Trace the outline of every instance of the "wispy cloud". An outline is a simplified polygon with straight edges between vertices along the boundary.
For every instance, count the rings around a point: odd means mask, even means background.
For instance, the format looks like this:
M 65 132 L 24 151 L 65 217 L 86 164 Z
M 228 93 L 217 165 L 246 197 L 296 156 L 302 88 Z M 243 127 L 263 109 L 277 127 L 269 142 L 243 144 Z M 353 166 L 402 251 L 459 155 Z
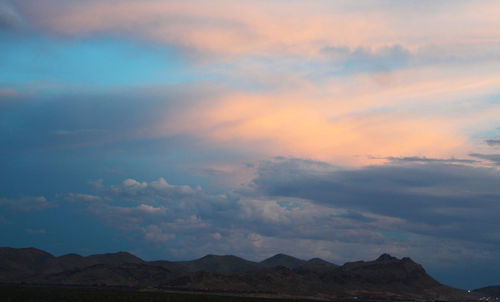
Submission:
M 475 153 L 471 153 L 470 156 L 478 158 L 495 163 L 496 165 L 500 165 L 500 154 L 487 154 Z
M 55 206 L 55 204 L 51 203 L 43 196 L 24 196 L 18 199 L 0 198 L 0 207 L 6 207 L 13 210 L 18 211 L 33 211 L 44 210 L 51 207 Z
M 44 229 L 33 229 L 29 228 L 25 230 L 28 234 L 35 235 L 46 235 L 47 233 L 48 232 Z
M 15 29 L 21 27 L 24 23 L 24 21 L 15 8 L 16 7 L 9 3 L 10 1 L 6 0 L 8 1 L 4 1 L 0 2 L 0 29 L 8 29 L 6 30 Z
M 463 47 L 475 49 L 485 45 L 493 45 L 498 42 L 494 28 L 498 27 L 498 11 L 494 1 L 472 2 L 456 2 L 447 4 L 431 3 L 411 5 L 390 5 L 378 2 L 357 3 L 314 1 L 305 2 L 295 1 L 285 3 L 277 1 L 266 2 L 254 1 L 168 1 L 149 0 L 140 2 L 128 1 L 84 1 L 67 3 L 55 0 L 44 0 L 44 10 L 24 9 L 35 24 L 63 34 L 76 35 L 88 35 L 104 33 L 124 33 L 141 38 L 145 37 L 155 41 L 172 44 L 206 54 L 235 54 L 290 53 L 304 55 L 315 55 L 326 47 L 383 47 L 402 43 L 411 50 L 427 47 L 428 53 L 433 48 L 440 51 L 446 49 L 449 54 Z M 481 19 L 473 12 L 480 12 Z

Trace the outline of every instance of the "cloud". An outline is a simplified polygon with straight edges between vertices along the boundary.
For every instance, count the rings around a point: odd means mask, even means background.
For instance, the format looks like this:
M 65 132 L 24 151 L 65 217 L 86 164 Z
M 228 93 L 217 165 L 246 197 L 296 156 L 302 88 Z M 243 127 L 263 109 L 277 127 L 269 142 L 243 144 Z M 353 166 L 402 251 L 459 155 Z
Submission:
M 206 109 L 180 114 L 175 120 L 165 120 L 159 132 L 168 135 L 195 135 L 208 144 L 213 144 L 230 149 L 249 148 L 271 155 L 285 154 L 291 156 L 352 163 L 366 163 L 366 157 L 371 155 L 397 154 L 401 157 L 417 153 L 430 154 L 439 157 L 459 151 L 467 145 L 467 139 L 453 129 L 453 121 L 440 117 L 418 116 L 401 112 L 396 104 L 392 109 L 378 111 L 377 107 L 382 105 L 376 101 L 377 96 L 369 96 L 377 106 L 356 106 L 356 98 L 339 98 L 329 102 L 330 96 L 315 98 L 316 88 L 308 89 L 303 95 L 299 86 L 292 92 L 234 94 L 212 102 Z M 192 124 L 191 120 L 198 120 L 197 124 Z
M 100 194 L 105 194 L 109 198 L 115 198 L 119 197 L 123 201 L 134 201 L 141 200 L 149 202 L 153 204 L 159 204 L 183 200 L 187 198 L 195 198 L 200 196 L 204 196 L 205 192 L 200 187 L 194 188 L 184 185 L 172 185 L 166 182 L 165 178 L 160 178 L 154 181 L 149 182 L 141 182 L 130 178 L 123 181 L 121 184 L 108 187 L 102 187 L 97 189 Z
M 219 0 L 215 2 L 202 0 L 190 1 L 168 1 L 150 0 L 138 2 L 134 1 L 69 1 L 47 0 L 36 0 L 22 6 L 25 12 L 36 26 L 61 34 L 76 36 L 88 36 L 106 33 L 121 34 L 178 46 L 192 52 L 222 56 L 249 54 L 289 53 L 307 56 L 316 55 L 325 49 L 341 47 L 369 49 L 379 47 L 391 49 L 392 45 L 400 45 L 413 50 L 428 47 L 427 53 L 439 51 L 448 55 L 453 54 L 457 49 L 469 48 L 469 53 L 487 45 L 496 47 L 495 30 L 499 25 L 496 1 L 488 1 L 467 3 L 461 2 L 445 5 L 439 3 L 396 6 L 378 2 L 358 3 L 315 1 L 304 2 L 298 1 L 284 3 L 279 1 L 264 2 L 256 1 L 237 1 Z M 35 3 L 44 8 L 34 10 Z M 480 12 L 480 18 L 472 12 Z M 402 53 L 397 50 L 395 55 Z
M 497 165 L 500 165 L 500 154 L 487 154 L 475 153 L 471 153 L 470 156 L 482 159 L 493 163 Z
M 44 196 L 23 196 L 22 198 L 16 199 L 0 198 L 0 207 L 6 207 L 12 209 L 16 211 L 38 211 L 47 209 L 55 205 L 49 202 Z
M 11 223 L 4 217 L 0 215 L 0 225 L 9 224 Z
M 66 200 L 70 202 L 79 203 L 93 203 L 102 201 L 102 198 L 99 196 L 97 196 L 89 194 L 72 193 L 68 193 L 66 196 Z
M 15 90 L 11 89 L 1 89 L 0 87 L 0 100 L 4 97 L 14 97 L 19 96 L 19 92 Z
M 145 238 L 147 241 L 158 242 L 163 243 L 175 238 L 175 234 L 173 234 L 165 233 L 163 229 L 158 226 L 154 225 L 151 225 L 144 229 Z
M 23 24 L 24 22 L 22 18 L 17 11 L 14 6 L 10 4 L 8 0 L 0 2 L 0 29 L 13 29 L 20 28 Z M 1 90 L 0 92 L 0 97 L 1 95 Z
M 464 165 L 443 163 L 409 164 L 390 164 L 378 166 L 371 166 L 355 169 L 340 169 L 332 166 L 328 169 L 318 169 L 298 159 L 270 161 L 259 168 L 259 175 L 254 181 L 257 189 L 264 195 L 279 198 L 300 198 L 329 207 L 346 208 L 356 212 L 362 212 L 389 217 L 397 220 L 398 229 L 406 232 L 451 239 L 476 241 L 495 245 L 495 232 L 491 232 L 497 226 L 497 218 L 500 214 L 498 207 L 500 173 L 495 169 L 475 167 Z
M 399 255 L 409 255 L 439 266 L 457 260 L 461 255 L 477 253 L 473 261 L 493 261 L 498 255 L 498 208 L 500 175 L 497 170 L 473 166 L 469 162 L 422 160 L 394 160 L 383 165 L 354 168 L 345 168 L 318 161 L 280 157 L 259 163 L 257 176 L 249 185 L 221 194 L 211 194 L 202 189 L 169 184 L 164 178 L 148 182 L 129 179 L 117 185 L 98 185 L 94 193 L 106 202 L 88 203 L 89 211 L 108 225 L 124 232 L 133 240 L 158 245 L 169 242 L 169 255 L 183 258 L 200 256 L 206 253 L 231 253 L 254 258 L 268 256 L 277 252 L 287 252 L 306 257 L 316 255 L 340 262 L 354 257 L 367 258 L 386 251 Z
M 485 141 L 488 145 L 493 147 L 494 146 L 499 146 L 500 144 L 500 139 L 489 139 Z
M 47 233 L 48 232 L 44 229 L 33 229 L 29 228 L 25 230 L 26 232 L 27 233 L 33 235 L 46 235 Z
M 477 160 L 467 159 L 444 158 L 430 158 L 424 157 L 413 156 L 409 157 L 390 157 L 378 158 L 380 159 L 384 159 L 388 160 L 392 162 L 402 162 L 425 163 L 432 163 L 457 164 L 455 163 L 464 164 L 473 164 L 478 162 Z

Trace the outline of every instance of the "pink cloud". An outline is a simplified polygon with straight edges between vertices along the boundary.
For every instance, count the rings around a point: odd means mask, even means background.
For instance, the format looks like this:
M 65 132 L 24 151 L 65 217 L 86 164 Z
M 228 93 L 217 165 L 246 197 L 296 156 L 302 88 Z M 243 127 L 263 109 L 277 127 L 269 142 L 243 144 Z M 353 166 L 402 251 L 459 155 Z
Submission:
M 335 46 L 378 48 L 383 46 L 399 44 L 413 51 L 432 45 L 453 52 L 453 48 L 466 48 L 498 44 L 498 29 L 500 25 L 500 13 L 494 1 L 473 2 L 444 4 L 440 3 L 407 6 L 403 5 L 384 5 L 380 3 L 358 3 L 318 1 L 238 1 L 223 0 L 165 1 L 156 0 L 136 1 L 96 0 L 62 3 L 56 0 L 36 1 L 36 6 L 47 9 L 34 10 L 34 1 L 31 7 L 24 5 L 25 11 L 29 11 L 35 24 L 62 34 L 82 36 L 105 33 L 124 34 L 178 46 L 200 53 L 221 56 L 251 54 L 296 54 L 306 56 L 318 55 L 324 47 Z
M 463 157 L 476 148 L 469 138 L 471 134 L 489 128 L 500 112 L 498 106 L 474 101 L 496 92 L 500 81 L 500 74 L 494 66 L 454 66 L 444 65 L 440 69 L 435 66 L 405 69 L 380 76 L 390 76 L 390 80 L 382 84 L 375 78 L 380 75 L 366 74 L 335 78 L 319 83 L 312 83 L 304 79 L 295 81 L 293 85 L 281 87 L 265 92 L 251 92 L 245 91 L 229 92 L 221 97 L 208 98 L 204 101 L 179 113 L 176 117 L 161 121 L 155 134 L 159 136 L 182 135 L 196 136 L 207 145 L 224 148 L 246 150 L 271 156 L 279 155 L 333 161 L 345 164 L 374 164 L 370 156 L 422 156 L 442 158 Z
M 11 89 L 0 89 L 0 97 L 16 97 L 20 95 L 18 91 Z

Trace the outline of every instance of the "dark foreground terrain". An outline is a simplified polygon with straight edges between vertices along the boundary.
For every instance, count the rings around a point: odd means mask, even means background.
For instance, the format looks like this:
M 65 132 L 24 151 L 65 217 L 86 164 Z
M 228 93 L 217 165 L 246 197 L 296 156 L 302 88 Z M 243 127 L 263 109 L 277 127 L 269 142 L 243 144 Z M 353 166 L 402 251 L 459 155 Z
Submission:
M 11 301 L 16 297 L 21 297 L 19 301 L 114 301 L 114 296 L 119 296 L 116 301 L 128 301 L 129 296 L 140 295 L 129 301 L 156 301 L 155 299 L 184 299 L 186 295 L 177 296 L 172 293 L 199 293 L 194 301 L 212 301 L 213 294 L 233 295 L 232 299 L 254 296 L 265 297 L 301 297 L 375 301 L 389 300 L 394 301 L 477 301 L 482 297 L 494 297 L 494 287 L 484 288 L 479 292 L 468 293 L 464 290 L 453 288 L 442 284 L 427 274 L 422 266 L 406 256 L 401 259 L 384 254 L 374 260 L 349 262 L 342 265 L 337 265 L 318 258 L 305 260 L 282 254 L 278 254 L 260 262 L 249 261 L 232 255 L 210 255 L 190 261 L 146 261 L 126 252 L 93 255 L 84 257 L 76 254 L 70 254 L 57 257 L 44 251 L 32 248 L 21 249 L 9 248 L 0 248 L 0 286 L 4 285 L 2 298 L 8 299 L 4 292 L 10 293 Z M 48 300 L 35 300 L 31 298 L 46 298 L 49 293 Z M 95 300 L 93 295 L 99 295 L 99 300 Z M 119 287 L 123 291 L 112 291 Z M 94 288 L 91 290 L 82 290 L 82 288 Z M 46 288 L 58 288 L 58 290 L 50 290 Z M 16 288 L 21 285 L 30 287 Z
M 312 302 L 319 300 L 301 299 L 271 298 L 216 294 L 198 293 L 182 293 L 125 289 L 75 288 L 53 287 L 2 286 L 0 287 L 0 302 L 19 302 L 119 302 L 202 302 L 227 302 L 231 301 L 238 302 L 284 302 L 288 301 L 301 302 Z M 343 300 L 335 300 L 340 302 Z

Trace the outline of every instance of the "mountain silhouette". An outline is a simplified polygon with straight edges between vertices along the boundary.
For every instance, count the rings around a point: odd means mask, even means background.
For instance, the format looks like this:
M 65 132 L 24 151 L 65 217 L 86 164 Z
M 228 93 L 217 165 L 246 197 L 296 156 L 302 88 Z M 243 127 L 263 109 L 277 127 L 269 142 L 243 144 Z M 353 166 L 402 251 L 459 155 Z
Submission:
M 242 292 L 284 295 L 327 297 L 364 297 L 376 299 L 422 299 L 463 301 L 471 299 L 471 295 L 466 296 L 465 291 L 443 285 L 428 275 L 421 265 L 406 257 L 401 259 L 385 254 L 372 261 L 362 261 L 348 262 L 340 266 L 318 258 L 313 258 L 307 261 L 284 254 L 278 254 L 259 262 L 249 261 L 233 255 L 209 255 L 190 261 L 145 261 L 136 256 L 126 252 L 93 255 L 85 257 L 76 254 L 72 254 L 56 257 L 44 251 L 33 248 L 16 249 L 12 248 L 0 248 L 0 282 L 13 284 L 20 283 L 47 285 L 91 286 L 95 285 L 122 286 L 139 288 L 152 287 L 174 290 Z M 487 288 L 483 292 L 496 290 Z

